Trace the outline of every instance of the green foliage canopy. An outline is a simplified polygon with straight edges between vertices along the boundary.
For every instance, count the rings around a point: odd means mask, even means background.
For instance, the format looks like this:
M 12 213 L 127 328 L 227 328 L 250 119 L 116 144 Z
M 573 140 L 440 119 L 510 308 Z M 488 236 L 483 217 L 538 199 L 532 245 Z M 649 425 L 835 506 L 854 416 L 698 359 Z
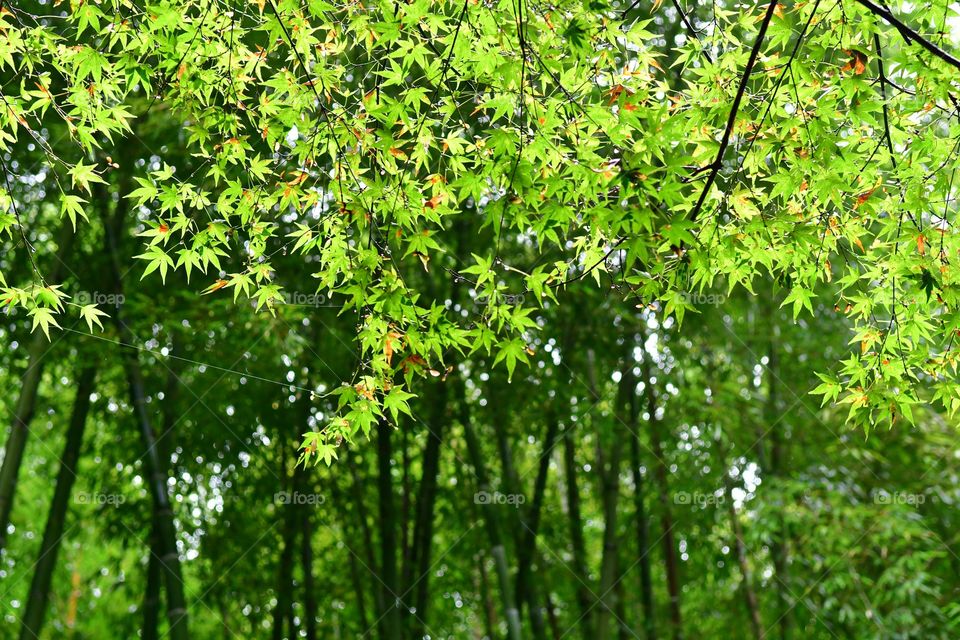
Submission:
M 46 154 L 49 188 L 60 192 L 60 215 L 77 225 L 98 223 L 85 213 L 112 168 L 131 162 L 120 143 L 151 110 L 166 109 L 182 124 L 183 141 L 196 162 L 189 174 L 157 151 L 122 196 L 149 216 L 140 257 L 145 278 L 181 272 L 197 293 L 249 298 L 268 312 L 286 300 L 276 256 L 297 253 L 313 267 L 317 289 L 356 316 L 357 366 L 353 381 L 335 389 L 342 413 L 303 442 L 307 452 L 330 462 L 338 442 L 369 431 L 378 418 L 407 411 L 413 377 L 442 374 L 453 353 L 488 352 L 511 373 L 528 358 L 534 311 L 574 280 L 607 277 L 639 305 L 655 304 L 681 321 L 690 309 L 689 291 L 752 286 L 758 275 L 770 275 L 789 292 L 784 301 L 796 315 L 814 313 L 813 299 L 827 295 L 855 325 L 851 352 L 836 375 L 823 374 L 820 395 L 849 405 L 849 420 L 865 425 L 910 418 L 918 401 L 938 401 L 953 413 L 960 405 L 955 337 L 960 328 L 953 198 L 960 125 L 957 100 L 959 64 L 951 55 L 946 0 L 888 10 L 866 1 L 764 4 L 748 12 L 717 8 L 710 32 L 691 32 L 665 69 L 658 30 L 630 7 L 602 1 L 327 2 L 186 0 L 154 2 L 72 1 L 41 15 L 5 5 L 0 14 L 0 70 L 9 75 L 0 110 L 0 152 L 33 143 Z M 104 311 L 78 302 L 34 265 L 29 282 L 2 282 L 4 304 L 30 314 L 34 330 L 55 331 L 63 313 L 76 313 L 93 331 Z M 422 271 L 442 270 L 472 291 L 475 313 L 457 314 L 424 281 Z M 5 162 L 0 231 L 26 246 L 25 221 L 9 192 L 16 175 Z M 455 229 L 477 224 L 486 250 L 459 256 Z M 526 248 L 530 264 L 507 264 L 502 257 L 506 246 Z M 119 158 L 103 152 L 116 144 Z

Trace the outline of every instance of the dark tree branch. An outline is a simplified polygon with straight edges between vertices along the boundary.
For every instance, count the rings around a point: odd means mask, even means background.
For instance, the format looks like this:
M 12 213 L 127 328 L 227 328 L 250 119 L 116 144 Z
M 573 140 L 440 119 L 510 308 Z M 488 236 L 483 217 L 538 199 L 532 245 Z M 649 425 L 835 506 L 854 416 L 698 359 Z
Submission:
M 739 84 L 728 118 L 716 158 L 710 166 L 709 174 L 696 204 L 688 217 L 692 222 L 697 218 L 721 168 L 723 157 L 728 146 L 738 111 L 750 77 L 764 40 L 766 32 L 774 14 L 777 4 L 777 0 L 771 0 L 768 6 Z
M 699 32 L 695 28 L 682 8 L 678 0 L 672 0 L 672 3 L 677 11 L 683 24 L 687 29 L 690 35 L 699 42 L 702 42 L 699 36 Z M 713 61 L 709 54 L 705 51 L 702 51 L 702 54 L 707 61 L 712 63 Z
M 693 38 L 702 43 L 698 32 L 677 0 L 671 0 L 674 7 L 678 13 L 681 21 Z M 634 0 L 628 7 L 621 12 L 621 18 L 625 18 L 627 14 L 640 4 L 640 0 Z M 701 51 L 702 54 L 708 62 L 714 62 L 706 51 Z
M 960 60 L 936 45 L 898 19 L 887 9 L 874 3 L 870 0 L 855 0 L 860 4 L 868 9 L 872 13 L 882 18 L 897 29 L 904 38 L 907 43 L 912 44 L 911 39 L 919 44 L 928 51 L 937 57 L 943 60 L 960 71 Z
M 878 35 L 874 34 L 873 40 L 877 56 L 877 62 L 880 81 L 880 87 L 882 102 L 882 110 L 884 130 L 884 136 L 891 158 L 891 163 L 896 170 L 896 160 L 890 132 L 889 118 L 886 91 L 887 80 L 884 67 L 881 44 Z

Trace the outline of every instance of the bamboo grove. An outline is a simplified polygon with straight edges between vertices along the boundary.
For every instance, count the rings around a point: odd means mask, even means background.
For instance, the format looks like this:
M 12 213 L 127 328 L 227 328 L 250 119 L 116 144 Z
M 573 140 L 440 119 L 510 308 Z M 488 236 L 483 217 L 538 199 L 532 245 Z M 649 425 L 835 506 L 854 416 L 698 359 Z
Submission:
M 890 5 L 864 0 L 780 2 L 401 0 L 28 0 L 0 3 L 0 372 L 5 430 L 0 478 L 0 603 L 3 637 L 36 638 L 614 638 L 950 638 L 960 625 L 956 445 L 960 237 L 953 231 L 960 124 L 960 12 L 946 0 Z

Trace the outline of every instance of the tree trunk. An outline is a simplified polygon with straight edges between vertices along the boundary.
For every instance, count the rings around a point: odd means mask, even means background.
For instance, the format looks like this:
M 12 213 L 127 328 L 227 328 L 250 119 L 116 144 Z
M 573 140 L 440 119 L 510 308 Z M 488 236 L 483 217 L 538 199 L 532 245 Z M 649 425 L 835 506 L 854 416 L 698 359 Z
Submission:
M 497 505 L 486 503 L 478 498 L 482 495 L 491 496 L 491 488 L 484 460 L 484 456 L 475 432 L 470 422 L 465 399 L 462 403 L 462 425 L 469 455 L 476 476 L 478 493 L 474 503 L 479 504 L 490 546 L 490 554 L 494 561 L 501 593 L 502 604 L 507 625 L 509 640 L 518 640 L 522 637 L 519 612 L 513 594 L 511 579 L 501 532 L 501 525 L 499 517 L 500 509 Z
M 767 404 L 765 408 L 766 424 L 773 426 L 770 432 L 771 451 L 770 456 L 770 475 L 775 485 L 784 476 L 782 424 L 779 407 L 778 385 L 779 377 L 779 361 L 777 343 L 778 330 L 776 305 L 771 305 L 768 309 L 767 327 L 770 337 L 768 348 L 768 391 Z M 788 640 L 790 633 L 790 617 L 791 607 L 788 602 L 787 568 L 788 544 L 786 525 L 783 515 L 785 505 L 781 505 L 779 511 L 778 526 L 770 545 L 776 580 L 776 607 L 780 640 Z M 775 299 L 771 290 L 771 300 Z
M 604 518 L 603 551 L 601 565 L 599 610 L 596 617 L 596 639 L 605 640 L 611 635 L 612 620 L 618 608 L 616 584 L 618 576 L 619 557 L 619 539 L 617 533 L 617 511 L 619 499 L 621 447 L 615 433 L 614 441 L 609 443 L 609 456 L 598 456 L 598 467 L 602 488 L 601 502 Z M 632 335 L 625 343 L 626 354 L 621 362 L 622 371 L 615 413 L 617 419 L 616 432 L 623 428 L 632 433 L 637 433 L 637 403 L 635 397 L 636 382 L 633 373 L 633 342 Z M 598 453 L 602 452 L 603 434 L 597 431 Z
M 176 357 L 179 353 L 180 341 L 171 333 L 170 362 L 166 365 L 168 372 L 161 412 L 162 430 L 157 440 L 157 448 L 166 474 L 171 472 L 174 435 L 173 431 L 180 415 L 176 410 L 176 403 L 180 388 L 180 381 L 178 373 L 182 368 L 182 361 Z M 156 513 L 154 514 L 151 530 L 150 544 L 143 609 L 143 626 L 141 632 L 141 640 L 159 640 L 159 621 L 161 602 L 161 582 L 162 578 L 159 558 L 162 554 L 159 539 L 159 532 Z
M 357 600 L 356 602 L 358 618 L 360 629 L 361 637 L 366 637 L 370 630 L 370 626 L 365 601 L 366 594 L 356 554 L 352 550 L 348 550 L 351 580 Z
M 381 632 L 380 637 L 389 640 L 401 640 L 401 630 L 400 605 L 397 580 L 397 546 L 396 535 L 397 525 L 394 504 L 391 463 L 392 453 L 391 439 L 393 426 L 382 419 L 378 425 L 378 485 L 381 562 L 380 569 L 383 609 L 377 613 L 380 620 Z
M 496 615 L 495 606 L 492 598 L 490 594 L 489 580 L 486 567 L 486 558 L 481 554 L 477 559 L 479 571 L 480 587 L 480 593 L 483 604 L 485 629 L 487 638 L 492 639 L 496 637 L 494 630 L 496 626 Z
M 141 640 L 159 640 L 159 625 L 161 601 L 161 567 L 158 559 L 160 554 L 159 547 L 159 541 L 158 526 L 154 517 L 150 540 L 150 552 L 148 560 L 145 591 L 143 605 L 143 620 L 141 634 Z
M 347 455 L 347 464 L 351 474 L 351 494 L 358 520 L 366 558 L 366 565 L 369 571 L 374 571 L 377 566 L 376 558 L 374 550 L 372 533 L 368 522 L 366 504 L 356 463 L 352 455 Z M 385 607 L 383 597 L 383 593 L 379 583 L 374 583 L 372 587 L 375 609 L 378 619 Z
M 154 503 L 158 526 L 158 536 L 162 553 L 160 561 L 167 594 L 169 633 L 172 640 L 185 640 L 189 639 L 187 610 L 176 540 L 176 528 L 167 490 L 167 479 L 166 466 L 161 462 L 153 429 L 147 407 L 145 387 L 133 333 L 122 319 L 121 308 L 117 308 L 112 316 L 119 333 L 124 367 L 132 403 L 145 452 L 143 456 L 146 463 L 149 487 Z M 121 195 L 113 223 L 103 216 L 117 294 L 123 294 L 118 237 L 128 200 Z M 108 200 L 104 189 L 101 195 L 104 203 Z
M 630 438 L 631 452 L 631 463 L 634 485 L 634 504 L 637 541 L 637 550 L 640 566 L 640 600 L 643 611 L 643 624 L 646 640 L 652 640 L 656 639 L 650 556 L 648 518 L 645 507 L 644 488 L 644 480 L 641 470 L 641 466 L 638 433 Z
M 344 544 L 347 550 L 351 580 L 355 594 L 359 624 L 358 637 L 366 637 L 371 628 L 365 604 L 367 595 L 363 576 L 358 565 L 360 561 L 355 550 L 350 543 L 357 539 L 352 528 L 349 524 L 351 512 L 356 512 L 364 520 L 364 503 L 361 492 L 352 489 L 352 502 L 344 501 L 335 478 L 328 484 L 339 512 L 345 514 L 342 522 L 344 537 Z M 372 561 L 372 552 L 370 548 L 369 531 L 367 527 L 361 526 L 358 534 L 368 547 L 366 551 L 368 562 Z M 351 455 L 347 454 L 347 467 L 355 478 L 355 465 Z M 380 590 L 374 588 L 375 600 L 377 604 L 377 610 L 380 610 L 378 595 Z M 351 483 L 351 488 L 359 488 L 357 483 L 354 479 Z M 371 569 L 374 565 L 367 564 Z
M 573 567 L 577 577 L 576 592 L 577 600 L 580 612 L 579 623 L 583 632 L 585 640 L 592 640 L 592 627 L 590 619 L 591 610 L 591 596 L 586 584 L 588 577 L 586 566 L 586 554 L 580 505 L 580 497 L 577 476 L 577 467 L 575 451 L 575 442 L 573 438 L 573 428 L 572 423 L 565 431 L 563 438 L 563 447 L 568 515 L 573 561 Z
M 556 606 L 552 599 L 552 596 L 548 593 L 546 597 L 547 620 L 550 628 L 553 640 L 563 640 L 564 633 L 561 629 L 556 610 Z
M 30 336 L 27 351 L 27 367 L 21 378 L 19 399 L 13 414 L 11 429 L 4 448 L 4 456 L 0 472 L 0 552 L 4 551 L 18 478 L 29 433 L 28 428 L 34 415 L 37 395 L 44 364 L 43 359 L 52 345 L 41 331 L 36 331 Z M 73 246 L 74 236 L 70 223 L 64 220 L 60 233 L 56 258 L 51 275 L 51 282 L 58 282 L 63 276 L 65 261 Z
M 765 636 L 764 629 L 760 616 L 758 603 L 756 594 L 753 588 L 752 575 L 749 565 L 746 548 L 743 539 L 742 527 L 734 505 L 729 481 L 728 483 L 727 500 L 729 505 L 728 510 L 734 535 L 734 541 L 738 563 L 742 576 L 742 583 L 741 588 L 744 595 L 745 604 L 754 638 L 758 640 L 764 640 Z
M 493 406 L 493 421 L 497 446 L 503 471 L 502 485 L 507 494 L 515 497 L 523 494 L 520 480 L 513 461 L 512 448 L 507 430 L 506 418 L 502 409 L 504 403 L 491 392 L 488 403 Z M 522 616 L 523 604 L 527 603 L 533 636 L 537 640 L 546 640 L 545 626 L 536 583 L 525 579 L 522 591 L 518 589 L 514 591 L 518 612 L 518 616 Z M 533 560 L 532 555 L 524 556 L 520 555 L 520 549 L 523 544 L 525 507 L 519 504 L 515 510 L 516 518 L 510 518 L 509 523 L 512 530 L 512 536 L 517 553 L 518 565 L 517 582 L 519 586 L 519 564 L 526 562 L 526 569 L 528 573 Z M 491 504 L 491 508 L 497 508 L 497 505 Z
M 622 567 L 623 564 L 618 557 L 619 566 L 618 567 L 619 572 L 617 578 L 615 589 L 617 593 L 616 606 L 616 611 L 618 634 L 618 640 L 636 640 L 637 636 L 627 623 L 625 585 L 624 581 L 626 570 Z
M 317 627 L 316 623 L 317 613 L 317 604 L 313 572 L 313 559 L 311 519 L 311 507 L 308 503 L 301 506 L 300 518 L 301 534 L 301 566 L 303 577 L 305 634 L 306 640 L 317 640 Z
M 615 585 L 618 565 L 617 506 L 619 490 L 619 482 L 613 478 L 613 470 L 604 484 L 602 499 L 602 507 L 604 515 L 603 554 L 602 554 L 599 592 L 600 600 L 596 617 L 596 630 L 595 637 L 599 640 L 606 640 L 611 636 L 612 618 L 617 606 Z M 619 447 L 613 447 L 611 454 L 610 467 L 619 472 Z
M 158 519 L 158 536 L 162 553 L 160 562 L 165 581 L 168 607 L 167 617 L 170 628 L 170 637 L 174 640 L 187 640 L 189 636 L 186 603 L 176 541 L 176 531 L 173 513 L 167 492 L 166 475 L 161 471 L 153 437 L 153 432 L 146 409 L 146 395 L 135 349 L 123 347 L 125 354 L 125 365 L 131 397 L 140 427 L 142 443 L 147 451 L 145 455 L 150 476 L 149 481 Z M 121 341 L 132 345 L 133 335 L 127 330 L 121 332 Z M 125 327 L 119 319 L 118 324 Z
M 82 370 L 76 382 L 77 389 L 53 497 L 30 587 L 20 635 L 21 640 L 33 639 L 40 636 L 62 537 L 72 489 L 74 484 L 90 402 L 90 396 L 93 391 L 96 371 L 92 366 Z
M 422 637 L 427 614 L 433 534 L 434 512 L 437 493 L 437 484 L 442 440 L 447 421 L 447 387 L 442 381 L 437 387 L 437 395 L 433 399 L 433 412 L 431 417 L 427 445 L 423 456 L 422 475 L 418 495 L 416 519 L 414 530 L 411 558 L 411 566 L 415 567 L 414 575 L 404 577 L 405 589 L 416 588 L 414 603 L 416 615 L 413 621 L 413 637 Z
M 273 640 L 283 640 L 288 637 L 292 640 L 296 635 L 291 623 L 289 629 L 289 637 L 284 635 L 285 622 L 293 620 L 293 572 L 296 535 L 297 506 L 295 504 L 298 486 L 295 478 L 302 467 L 296 464 L 293 473 L 294 477 L 289 480 L 288 486 L 290 490 L 288 494 L 289 499 L 280 506 L 283 519 L 282 548 L 277 570 L 277 603 L 273 611 L 273 625 L 272 636 Z M 281 452 L 281 473 L 287 477 L 287 469 L 286 456 Z M 287 443 L 285 439 L 280 439 L 281 445 L 286 452 Z
M 532 562 L 538 552 L 536 544 L 548 477 L 550 462 L 559 431 L 559 421 L 554 411 L 548 411 L 546 430 L 544 441 L 544 449 L 540 454 L 537 474 L 534 485 L 534 493 L 530 506 L 521 512 L 520 540 L 518 546 L 518 566 L 516 584 L 516 591 L 519 600 L 525 600 L 530 609 L 531 623 L 536 634 L 538 627 L 543 625 L 542 612 L 538 611 L 539 602 L 530 589 Z
M 753 636 L 757 640 L 764 640 L 765 634 L 759 610 L 758 600 L 753 587 L 752 572 L 749 565 L 747 549 L 743 537 L 742 527 L 735 506 L 732 491 L 733 483 L 727 471 L 726 456 L 719 439 L 716 439 L 716 445 L 718 456 L 722 462 L 723 474 L 723 481 L 728 507 L 728 513 L 733 534 L 733 544 L 736 554 L 737 561 L 742 577 L 741 589 Z
M 414 507 L 411 489 L 411 461 L 408 429 L 399 429 L 400 443 L 401 476 L 400 481 L 400 503 L 398 523 L 400 531 L 400 537 L 398 549 L 399 561 L 398 594 L 405 603 L 411 603 L 413 599 L 413 595 L 409 588 L 409 577 L 412 570 L 412 547 L 410 538 L 412 534 L 410 525 L 411 511 Z M 410 606 L 406 604 L 400 612 L 405 625 L 409 624 Z
M 655 460 L 654 466 L 661 512 L 662 537 L 665 569 L 667 581 L 672 638 L 676 640 L 683 638 L 680 602 L 680 590 L 675 540 L 674 539 L 667 464 L 664 458 L 662 428 L 657 412 L 657 398 L 651 382 L 650 355 L 644 352 L 641 362 L 641 369 L 644 380 L 644 395 L 646 400 L 651 447 Z M 645 335 L 641 341 L 645 344 Z

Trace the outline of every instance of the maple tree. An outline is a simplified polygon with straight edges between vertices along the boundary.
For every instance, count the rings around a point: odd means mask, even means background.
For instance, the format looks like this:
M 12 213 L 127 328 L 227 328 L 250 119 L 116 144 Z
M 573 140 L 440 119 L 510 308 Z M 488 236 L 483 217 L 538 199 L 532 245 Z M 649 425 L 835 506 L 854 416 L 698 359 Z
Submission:
M 385 407 L 403 408 L 401 379 L 446 367 L 449 353 L 493 352 L 509 371 L 526 360 L 533 311 L 574 280 L 608 274 L 631 297 L 683 319 L 685 291 L 751 285 L 758 274 L 772 274 L 789 292 L 785 305 L 813 314 L 813 298 L 828 295 L 853 319 L 860 350 L 821 389 L 826 399 L 845 401 L 858 425 L 909 418 L 921 385 L 952 411 L 958 407 L 952 257 L 957 251 L 949 221 L 956 133 L 954 86 L 960 66 L 944 44 L 926 36 L 919 9 L 903 15 L 871 3 L 767 5 L 760 14 L 717 8 L 709 35 L 691 32 L 664 71 L 654 22 L 625 7 L 572 3 L 552 8 L 503 3 L 305 4 L 266 1 L 241 8 L 218 2 L 79 2 L 42 21 L 15 7 L 4 8 L 1 58 L 21 90 L 6 95 L 1 124 L 6 149 L 25 141 L 42 147 L 71 225 L 83 224 L 91 191 L 112 169 L 135 160 L 110 149 L 160 104 L 182 122 L 192 160 L 189 175 L 157 154 L 121 196 L 149 215 L 142 230 L 144 276 L 178 270 L 211 296 L 221 289 L 271 310 L 285 295 L 273 257 L 288 250 L 316 261 L 317 289 L 357 316 L 360 353 L 355 383 L 339 390 L 346 414 L 322 433 L 337 440 L 366 431 Z M 97 308 L 72 302 L 69 293 L 36 270 L 26 284 L 5 286 L 4 300 L 31 315 L 34 327 L 49 333 L 70 306 L 92 326 L 100 317 Z M 414 284 L 417 265 L 462 279 L 486 305 L 464 320 Z M 462 255 L 451 248 L 451 236 L 475 220 L 489 244 Z M 3 230 L 26 243 L 25 224 L 8 195 Z M 54 148 L 42 132 L 51 120 L 64 122 L 71 144 Z M 532 245 L 530 263 L 507 264 L 501 253 L 516 243 Z M 310 435 L 314 448 L 327 446 L 329 438 Z M 524 295 L 525 305 L 507 304 L 510 295 Z
M 716 473 L 739 461 L 733 450 L 753 423 L 724 424 L 720 409 L 738 412 L 736 385 L 754 402 L 765 402 L 747 375 L 759 360 L 719 332 L 766 313 L 807 358 L 794 361 L 790 389 L 817 395 L 829 425 L 854 427 L 882 440 L 916 425 L 919 456 L 932 460 L 940 431 L 929 424 L 960 409 L 955 178 L 960 140 L 960 66 L 956 8 L 945 0 L 888 6 L 871 0 L 735 3 L 526 1 L 72 0 L 0 3 L 0 296 L 11 338 L 26 355 L 0 478 L 0 548 L 4 547 L 35 407 L 54 373 L 130 395 L 121 405 L 136 417 L 156 519 L 149 533 L 164 585 L 179 580 L 178 543 L 166 482 L 176 475 L 159 426 L 179 419 L 156 415 L 162 366 L 188 364 L 238 380 L 276 389 L 239 400 L 210 384 L 217 416 L 240 404 L 253 425 L 294 424 L 266 434 L 292 451 L 265 456 L 291 488 L 375 439 L 381 496 L 393 496 L 390 430 L 429 421 L 433 429 L 456 422 L 456 441 L 484 492 L 512 483 L 510 437 L 529 415 L 511 403 L 529 392 L 532 414 L 552 406 L 551 397 L 601 399 L 603 419 L 563 405 L 542 436 L 557 447 L 561 425 L 582 420 L 598 432 L 571 445 L 571 461 L 595 444 L 602 455 L 588 508 L 611 525 L 602 544 L 616 547 L 616 508 L 628 451 L 619 452 L 616 425 L 650 420 L 658 499 L 670 503 L 670 432 L 655 434 L 658 405 L 692 417 L 667 422 L 714 456 L 712 480 L 729 496 L 747 482 Z M 378 573 L 392 589 L 428 572 L 437 484 L 447 442 L 431 431 L 418 464 L 427 495 L 412 542 L 387 535 L 396 514 L 381 502 L 382 556 L 413 554 Z M 507 635 L 543 631 L 549 598 L 520 559 L 514 574 L 498 564 Z M 581 611 L 585 633 L 612 634 L 616 557 L 576 543 L 579 578 L 597 561 L 600 612 Z M 534 533 L 514 536 L 507 517 L 484 520 L 488 536 L 522 551 L 538 544 L 539 507 L 528 507 L 519 521 Z M 741 578 L 720 578 L 746 594 L 744 619 L 763 637 L 764 597 L 753 592 L 749 549 L 741 548 Z M 748 529 L 778 554 L 778 540 L 814 517 L 800 508 Z M 783 498 L 807 480 L 838 513 L 843 496 L 822 477 L 786 479 L 783 467 L 766 464 Z M 472 431 L 471 415 L 481 415 L 495 428 L 502 475 L 486 471 L 489 443 Z M 739 505 L 730 516 L 692 518 L 722 538 L 746 521 Z M 189 441 L 214 456 L 246 440 L 213 428 L 218 443 Z M 90 372 L 83 362 L 99 357 L 91 345 L 119 347 L 122 357 Z M 390 627 L 423 634 L 421 623 L 381 605 Z M 679 570 L 665 561 L 668 601 L 679 601 Z M 565 378 L 566 362 L 591 379 L 586 396 Z M 692 432 L 696 421 L 722 426 L 710 444 Z M 690 399 L 706 389 L 719 393 L 714 409 Z M 282 519 L 285 551 L 300 514 Z M 641 380 L 615 388 L 595 372 Z M 45 604 L 33 605 L 28 629 L 39 629 Z M 875 514 L 850 507 L 849 517 L 875 525 Z M 891 541 L 910 527 L 906 517 L 885 531 Z M 186 596 L 171 589 L 167 603 L 177 613 Z M 172 633 L 186 625 L 184 611 L 167 619 Z M 497 397 L 512 408 L 503 421 L 492 409 Z M 682 629 L 679 604 L 670 605 L 671 628 Z M 293 605 L 293 596 L 280 589 L 276 610 Z M 650 338 L 669 351 L 642 356 Z M 574 583 L 565 597 L 591 601 Z M 272 611 L 281 629 L 294 615 Z M 786 573 L 787 549 L 771 574 Z M 47 353 L 63 355 L 63 363 L 45 365 Z M 712 632 L 739 627 L 725 618 Z M 374 586 L 379 606 L 392 598 Z M 673 374 L 673 357 L 689 375 Z M 729 300 L 729 318 L 714 312 Z

